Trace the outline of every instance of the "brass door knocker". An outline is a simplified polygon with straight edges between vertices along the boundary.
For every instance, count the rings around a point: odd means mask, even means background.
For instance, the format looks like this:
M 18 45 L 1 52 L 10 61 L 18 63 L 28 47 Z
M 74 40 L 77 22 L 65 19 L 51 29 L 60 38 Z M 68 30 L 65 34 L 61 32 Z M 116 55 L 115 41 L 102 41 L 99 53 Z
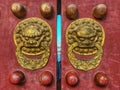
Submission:
M 79 19 L 72 22 L 68 27 L 66 33 L 66 39 L 68 46 L 68 57 L 70 62 L 74 68 L 81 70 L 86 71 L 96 68 L 100 63 L 102 56 L 103 52 L 102 47 L 104 43 L 105 35 L 103 27 L 96 21 L 92 19 L 88 18 L 81 18 L 83 19 Z M 80 59 L 78 59 L 75 55 L 75 54 L 82 55 L 83 55 L 83 57 L 91 55 L 93 55 L 92 58 L 86 60 Z
M 43 20 L 42 19 L 33 17 L 34 18 L 29 18 L 22 21 L 18 23 L 14 30 L 14 40 L 16 47 L 16 55 L 18 62 L 22 67 L 27 69 L 34 70 L 39 68 L 43 68 L 47 63 L 50 55 L 50 45 L 52 37 L 52 32 L 51 28 L 48 23 Z

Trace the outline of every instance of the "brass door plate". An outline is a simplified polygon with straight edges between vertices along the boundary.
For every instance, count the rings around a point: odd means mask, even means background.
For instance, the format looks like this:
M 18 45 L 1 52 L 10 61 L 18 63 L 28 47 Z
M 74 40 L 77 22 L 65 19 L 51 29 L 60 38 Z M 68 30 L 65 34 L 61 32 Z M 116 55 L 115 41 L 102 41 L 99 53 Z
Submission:
M 100 63 L 102 56 L 103 52 L 102 47 L 104 43 L 105 35 L 103 27 L 96 21 L 90 18 L 81 18 L 83 19 L 79 19 L 72 22 L 68 27 L 66 33 L 66 39 L 68 46 L 68 56 L 69 60 L 73 67 L 75 67 L 77 69 L 81 70 L 86 71 L 96 68 Z M 77 59 L 75 55 L 73 54 L 76 53 L 76 54 L 85 56 L 94 55 L 94 54 L 96 55 L 91 58 L 87 60 Z
M 37 69 L 42 68 L 46 65 L 49 59 L 50 53 L 50 45 L 52 38 L 52 30 L 49 24 L 45 21 L 39 18 L 33 17 L 31 18 L 29 18 L 22 21 L 18 23 L 14 30 L 14 40 L 16 47 L 16 56 L 19 64 L 24 68 L 28 69 L 33 70 Z

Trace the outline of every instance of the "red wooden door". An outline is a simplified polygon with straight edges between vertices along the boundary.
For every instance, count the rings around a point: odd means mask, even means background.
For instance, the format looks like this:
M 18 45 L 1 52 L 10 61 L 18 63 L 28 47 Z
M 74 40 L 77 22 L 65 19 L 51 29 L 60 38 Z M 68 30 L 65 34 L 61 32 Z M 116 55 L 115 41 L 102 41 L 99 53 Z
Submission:
M 1 27 L 0 36 L 0 48 L 1 46 L 0 55 L 0 69 L 1 67 L 0 76 L 0 90 L 56 90 L 56 12 L 56 0 L 1 0 L 0 3 L 0 29 Z M 41 12 L 40 9 L 41 5 L 42 7 Z M 46 4 L 43 3 L 48 3 L 46 7 Z
M 119 39 L 120 31 L 120 26 L 119 28 L 120 22 L 120 8 L 119 6 L 120 2 L 119 0 L 113 1 L 115 0 L 62 0 L 62 81 L 61 86 L 62 90 L 120 90 L 120 76 L 119 78 L 120 72 L 120 59 L 119 61 L 120 55 L 120 49 L 119 51 L 120 45 L 120 37 Z M 95 52 L 95 48 L 93 51 L 91 50 L 94 46 L 99 50 Z M 106 12 L 106 8 L 104 5 L 108 6 L 107 7 L 107 13 L 104 12 Z M 95 39 L 98 34 L 97 41 Z M 100 42 L 101 43 L 97 44 L 96 43 L 100 41 Z M 68 13 L 66 9 L 66 8 L 68 8 Z M 100 29 L 100 32 L 96 31 Z M 98 4 L 102 4 L 101 6 Z M 67 16 L 66 18 L 66 14 L 67 12 Z

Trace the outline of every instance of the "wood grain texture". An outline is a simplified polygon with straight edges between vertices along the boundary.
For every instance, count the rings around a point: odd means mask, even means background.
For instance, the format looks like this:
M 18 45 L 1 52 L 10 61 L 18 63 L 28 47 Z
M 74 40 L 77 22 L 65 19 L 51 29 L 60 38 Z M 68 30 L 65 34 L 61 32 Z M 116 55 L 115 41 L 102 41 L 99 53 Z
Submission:
M 56 15 L 57 11 L 56 6 L 56 0 L 1 0 L 0 3 L 0 48 L 1 46 L 0 53 L 0 86 L 0 90 L 56 90 Z M 49 23 L 52 28 L 53 37 L 52 38 L 51 49 L 51 53 L 49 61 L 46 67 L 44 68 L 33 71 L 28 70 L 23 68 L 18 64 L 15 53 L 16 49 L 13 39 L 13 31 L 16 25 L 21 19 L 16 18 L 12 13 L 10 9 L 11 4 L 15 2 L 19 2 L 26 6 L 27 11 L 27 15 L 24 19 L 31 17 L 38 17 L 43 19 Z M 10 74 L 17 70 L 18 70 L 22 71 L 25 75 L 26 79 L 26 83 L 25 84 L 20 86 L 18 85 L 13 85 L 10 83 L 9 82 L 8 78 Z M 41 16 L 40 11 L 39 9 L 41 4 L 45 2 L 49 2 L 53 5 L 54 9 L 54 13 L 55 13 L 53 18 L 49 20 L 46 19 Z M 54 80 L 51 86 L 45 87 L 47 86 L 42 86 L 39 82 L 38 78 L 42 71 L 46 71 L 47 70 L 51 71 L 54 76 Z
M 81 0 L 62 0 L 62 86 L 62 90 L 120 90 L 120 37 L 119 39 L 120 33 L 120 26 L 119 28 L 120 22 L 120 1 L 118 0 Z M 107 17 L 103 20 L 96 20 L 104 27 L 105 33 L 105 41 L 103 49 L 104 50 L 104 54 L 102 58 L 101 64 L 95 69 L 86 72 L 78 70 L 77 70 L 74 68 L 72 66 L 69 62 L 67 55 L 67 44 L 65 38 L 66 30 L 67 26 L 74 20 L 70 20 L 66 18 L 65 13 L 65 9 L 67 5 L 71 4 L 75 4 L 78 6 L 79 14 L 79 18 L 94 18 L 92 15 L 92 10 L 94 6 L 102 3 L 103 3 L 107 5 L 108 9 Z M 94 77 L 97 72 L 99 72 L 100 71 L 105 72 L 109 78 L 109 83 L 107 87 L 103 88 L 96 86 L 94 82 Z M 65 78 L 65 74 L 69 71 L 71 71 L 71 70 L 75 71 L 78 75 L 80 79 L 80 80 L 79 84 L 75 87 L 70 87 L 70 86 L 66 84 Z

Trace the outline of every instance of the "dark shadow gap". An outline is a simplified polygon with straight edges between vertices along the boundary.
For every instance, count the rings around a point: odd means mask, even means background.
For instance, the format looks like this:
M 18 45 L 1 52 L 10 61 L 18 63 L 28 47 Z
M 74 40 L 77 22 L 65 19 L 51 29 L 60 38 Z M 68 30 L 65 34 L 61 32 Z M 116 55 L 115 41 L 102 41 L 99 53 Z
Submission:
M 61 90 L 61 61 L 58 60 L 59 58 L 60 60 L 61 55 L 58 54 L 60 52 L 57 52 L 57 86 L 57 90 Z M 61 15 L 61 0 L 57 0 L 57 15 Z M 58 45 L 57 44 L 57 49 L 58 49 Z M 58 27 L 56 28 L 58 29 Z M 56 31 L 58 32 L 58 30 Z M 60 50 L 56 50 L 58 51 Z M 58 18 L 57 19 L 58 21 Z M 58 23 L 57 22 L 57 24 L 58 24 Z M 60 25 L 59 24 L 59 26 L 60 26 Z M 58 39 L 58 36 L 57 37 Z

